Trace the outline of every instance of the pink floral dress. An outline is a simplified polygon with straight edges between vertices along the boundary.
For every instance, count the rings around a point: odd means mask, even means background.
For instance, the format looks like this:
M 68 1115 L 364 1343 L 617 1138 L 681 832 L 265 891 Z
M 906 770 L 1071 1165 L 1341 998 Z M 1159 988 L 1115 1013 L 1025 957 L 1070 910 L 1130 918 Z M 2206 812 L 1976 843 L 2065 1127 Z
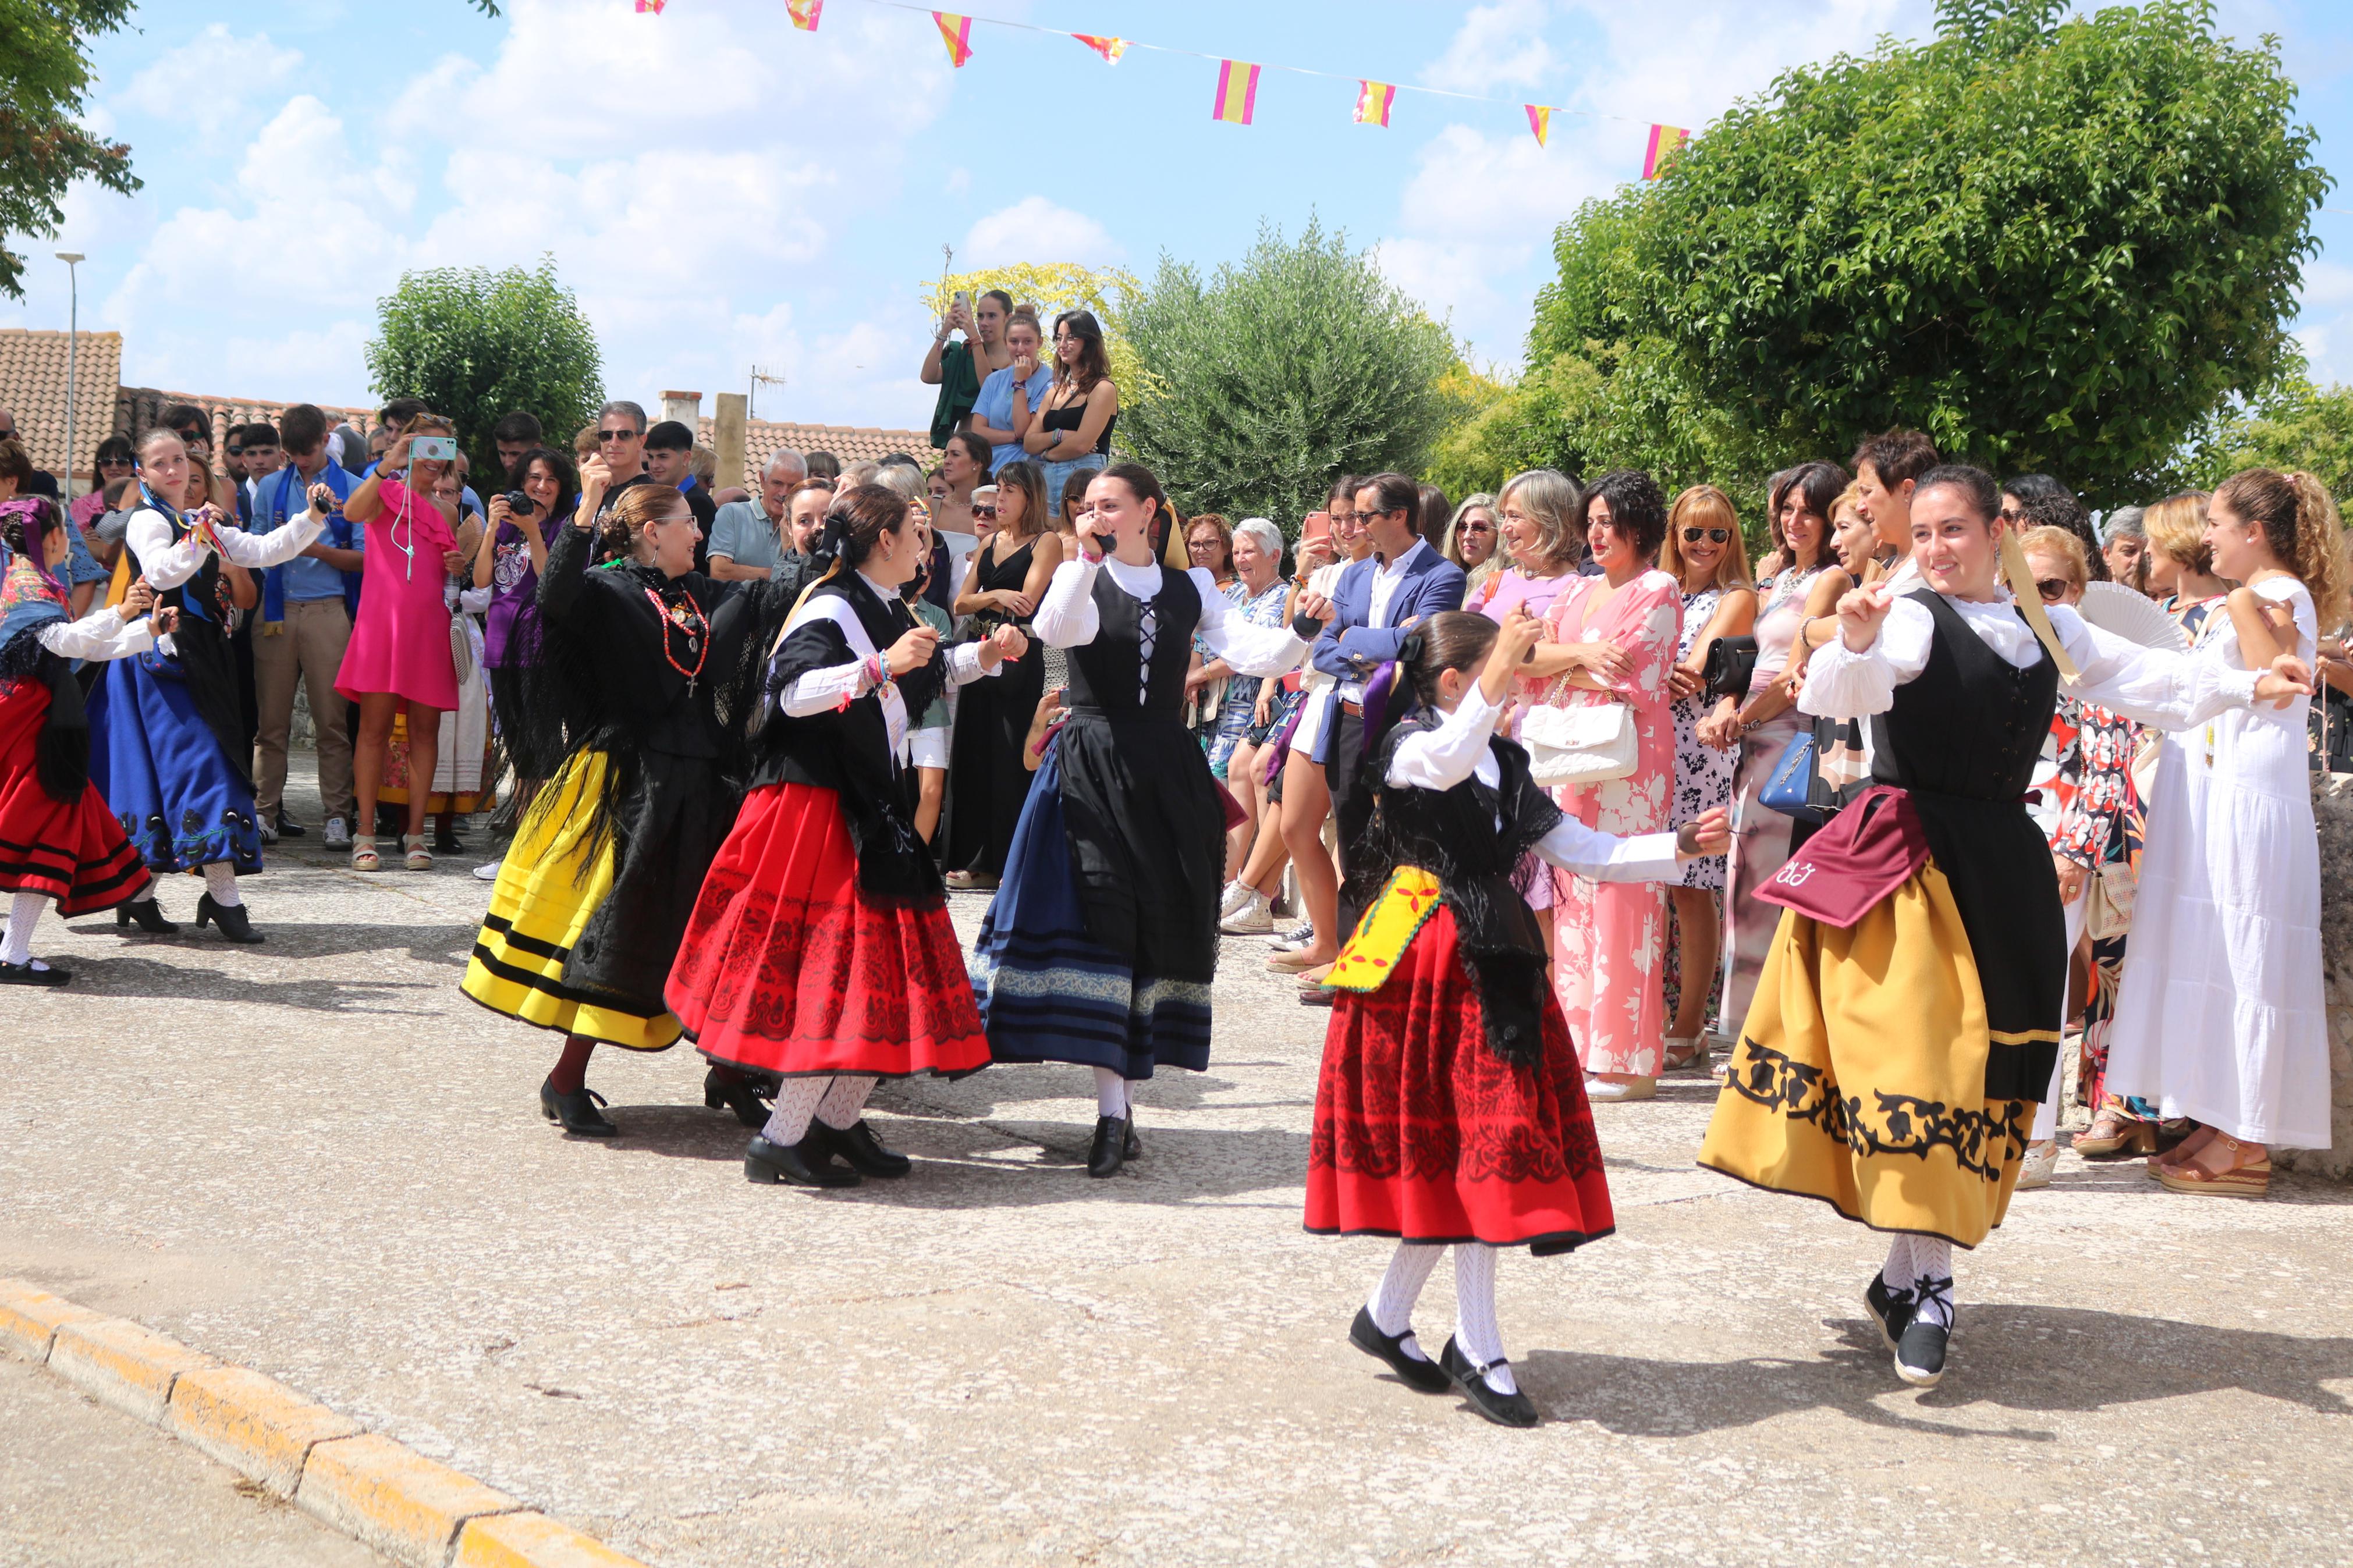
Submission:
M 1639 743 L 1637 769 L 1627 778 L 1558 792 L 1559 805 L 1585 825 L 1621 836 L 1663 831 L 1670 826 L 1675 735 L 1668 679 L 1679 647 L 1683 596 L 1674 576 L 1651 569 L 1624 585 L 1587 622 L 1586 601 L 1604 582 L 1599 577 L 1572 577 L 1545 616 L 1547 640 L 1561 642 L 1610 641 L 1628 656 L 1632 668 L 1609 694 L 1555 680 L 1539 700 L 1553 706 L 1586 706 L 1623 700 L 1632 710 Z M 1664 888 L 1652 883 L 1603 883 L 1555 869 L 1554 984 L 1588 1072 L 1656 1077 L 1662 1069 L 1664 1013 L 1662 985 L 1666 904 Z

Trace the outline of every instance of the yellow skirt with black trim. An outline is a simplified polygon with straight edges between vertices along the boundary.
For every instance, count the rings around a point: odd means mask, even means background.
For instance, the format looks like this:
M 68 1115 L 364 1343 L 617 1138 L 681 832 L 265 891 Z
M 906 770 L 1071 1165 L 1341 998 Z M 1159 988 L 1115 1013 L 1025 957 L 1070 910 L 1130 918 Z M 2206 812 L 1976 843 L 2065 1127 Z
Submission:
M 567 987 L 563 975 L 573 947 L 614 886 L 615 853 L 609 836 L 589 859 L 588 826 L 610 762 L 601 751 L 575 753 L 526 814 L 501 867 L 461 988 L 466 995 L 496 1012 L 537 1026 L 632 1049 L 659 1051 L 681 1038 L 681 1022 L 666 1008 L 646 1013 L 617 998 Z
M 1847 930 L 1784 911 L 1699 1156 L 1699 1163 L 1761 1188 L 1823 1199 L 1846 1216 L 1878 1230 L 1928 1235 L 1972 1247 L 2003 1219 L 2028 1143 L 2035 1101 L 1987 1097 L 1987 1058 L 1994 1041 L 1972 946 L 1947 879 L 1932 860 Z M 2012 1047 L 2058 1039 L 2056 1027 L 2000 1039 Z

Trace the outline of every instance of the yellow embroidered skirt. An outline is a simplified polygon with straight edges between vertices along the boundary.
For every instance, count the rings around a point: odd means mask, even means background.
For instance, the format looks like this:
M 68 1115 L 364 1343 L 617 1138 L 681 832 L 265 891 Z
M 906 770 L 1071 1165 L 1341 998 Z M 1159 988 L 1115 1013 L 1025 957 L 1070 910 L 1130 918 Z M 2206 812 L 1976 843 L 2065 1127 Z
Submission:
M 614 887 L 617 857 L 610 835 L 592 850 L 587 841 L 596 802 L 601 797 L 611 760 L 602 752 L 582 751 L 569 759 L 526 815 L 502 864 L 461 988 L 466 995 L 496 1012 L 541 1027 L 633 1049 L 656 1050 L 673 1045 L 682 1033 L 678 1018 L 667 1009 L 565 984 L 565 972 L 575 945 Z
M 1972 1247 L 2002 1221 L 2027 1144 L 2035 1106 L 2032 1099 L 1988 1097 L 1988 1058 L 1996 1043 L 1972 944 L 1947 878 L 1932 859 L 1847 930 L 1784 911 L 1699 1156 L 1701 1164 L 1765 1189 L 1816 1197 L 1873 1229 L 1928 1235 Z M 2057 1041 L 2055 1026 L 2000 1040 L 2012 1048 Z

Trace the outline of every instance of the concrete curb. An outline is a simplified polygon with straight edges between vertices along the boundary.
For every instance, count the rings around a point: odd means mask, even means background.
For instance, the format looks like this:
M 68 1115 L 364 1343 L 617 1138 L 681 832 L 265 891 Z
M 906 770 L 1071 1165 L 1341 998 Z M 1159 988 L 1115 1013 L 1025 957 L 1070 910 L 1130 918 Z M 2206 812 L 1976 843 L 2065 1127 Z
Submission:
M 132 1321 L 100 1314 L 22 1280 L 0 1278 L 0 1351 L 53 1370 L 100 1401 L 154 1425 L 408 1568 L 645 1568 L 632 1559 L 473 1479 L 420 1455 L 256 1371 L 227 1364 Z

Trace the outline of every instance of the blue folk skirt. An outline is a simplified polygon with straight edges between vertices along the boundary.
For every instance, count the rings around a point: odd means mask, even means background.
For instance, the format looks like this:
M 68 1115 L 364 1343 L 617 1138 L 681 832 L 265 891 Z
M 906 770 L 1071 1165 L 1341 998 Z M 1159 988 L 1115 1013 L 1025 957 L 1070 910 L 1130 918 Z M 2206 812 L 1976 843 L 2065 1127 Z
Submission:
M 208 724 L 177 660 L 151 652 L 111 661 L 86 701 L 92 745 L 89 775 L 148 867 L 155 873 L 189 870 L 212 863 L 228 862 L 240 876 L 261 870 L 261 844 L 251 788 Z

